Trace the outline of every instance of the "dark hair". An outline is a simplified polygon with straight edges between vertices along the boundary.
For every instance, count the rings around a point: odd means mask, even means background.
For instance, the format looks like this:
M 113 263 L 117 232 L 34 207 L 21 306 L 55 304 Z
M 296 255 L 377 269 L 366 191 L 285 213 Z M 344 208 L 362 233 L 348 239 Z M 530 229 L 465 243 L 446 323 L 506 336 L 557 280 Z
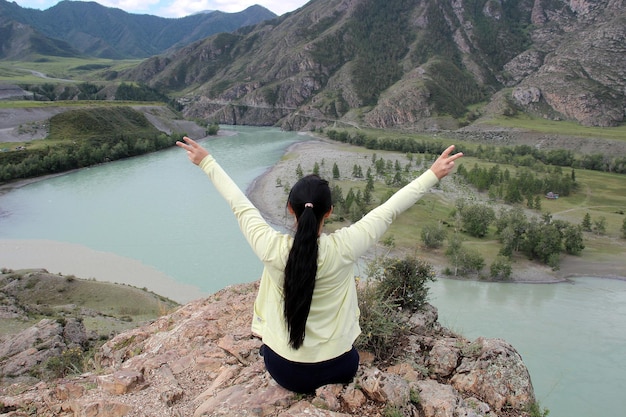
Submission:
M 304 340 L 306 323 L 310 309 L 317 271 L 318 251 L 318 236 L 319 228 L 325 214 L 329 212 L 332 207 L 331 192 L 327 181 L 316 175 L 312 174 L 304 177 L 297 182 L 290 191 L 288 202 L 295 214 L 297 221 L 297 228 L 284 272 L 284 314 L 289 334 L 289 345 L 296 350 L 302 345 Z

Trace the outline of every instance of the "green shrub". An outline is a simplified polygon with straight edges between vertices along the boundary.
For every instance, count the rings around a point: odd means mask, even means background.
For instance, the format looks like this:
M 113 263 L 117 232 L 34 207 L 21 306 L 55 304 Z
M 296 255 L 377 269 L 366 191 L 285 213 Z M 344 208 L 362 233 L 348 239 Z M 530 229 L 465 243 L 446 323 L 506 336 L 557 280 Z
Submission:
M 427 248 L 432 249 L 440 248 L 445 240 L 446 236 L 446 232 L 441 223 L 436 224 L 430 224 L 424 226 L 421 232 L 421 239 L 424 244 Z
M 426 302 L 428 291 L 427 282 L 434 280 L 433 267 L 423 261 L 412 257 L 408 257 L 404 259 L 390 258 L 377 258 L 368 265 L 368 281 L 358 288 L 359 309 L 361 314 L 360 323 L 362 333 L 354 344 L 358 349 L 370 351 L 380 360 L 392 360 L 396 355 L 397 349 L 401 347 L 407 330 L 406 317 L 401 314 L 403 310 L 411 311 L 421 308 Z
M 434 271 L 432 266 L 426 262 L 420 259 L 409 256 L 403 259 L 391 258 L 386 258 L 380 261 L 374 261 L 370 267 L 370 277 L 378 281 L 377 290 L 381 299 L 385 299 L 392 300 L 401 307 L 413 310 L 419 309 L 426 303 L 428 294 L 428 282 L 435 280 Z
M 509 258 L 505 256 L 499 255 L 493 262 L 490 267 L 490 276 L 495 279 L 509 280 L 511 276 L 512 270 L 511 263 Z
M 549 409 L 543 408 L 542 408 L 538 402 L 534 402 L 527 407 L 527 411 L 531 417 L 547 417 L 549 414 Z
M 45 368 L 52 374 L 53 378 L 59 378 L 64 377 L 70 374 L 78 374 L 84 371 L 84 359 L 83 352 L 79 347 L 74 347 L 63 351 L 61 355 L 62 356 L 50 358 L 46 363 Z
M 355 347 L 359 350 L 371 351 L 378 359 L 387 359 L 394 356 L 395 350 L 404 334 L 404 327 L 400 319 L 400 315 L 396 304 L 386 299 L 381 299 L 380 294 L 376 287 L 379 283 L 369 282 L 358 288 L 358 295 L 360 314 L 360 325 L 362 332 L 355 342 Z

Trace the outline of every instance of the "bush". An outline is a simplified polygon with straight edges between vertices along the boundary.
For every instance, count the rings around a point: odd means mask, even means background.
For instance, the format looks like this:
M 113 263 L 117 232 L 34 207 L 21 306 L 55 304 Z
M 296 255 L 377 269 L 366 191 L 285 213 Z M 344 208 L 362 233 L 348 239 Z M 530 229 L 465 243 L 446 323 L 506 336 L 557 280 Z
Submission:
M 434 271 L 431 265 L 422 260 L 410 256 L 403 259 L 391 258 L 386 258 L 380 261 L 374 261 L 370 266 L 370 277 L 374 279 L 378 282 L 377 290 L 381 300 L 391 300 L 400 307 L 415 310 L 422 308 L 426 302 L 429 289 L 427 285 L 429 281 L 435 281 Z
M 206 131 L 206 134 L 209 136 L 214 136 L 218 134 L 219 130 L 219 124 L 216 122 L 212 122 L 208 127 Z
M 382 299 L 377 288 L 378 283 L 369 282 L 358 288 L 358 298 L 360 313 L 360 325 L 362 332 L 355 342 L 355 347 L 359 350 L 371 351 L 378 359 L 388 359 L 394 357 L 396 348 L 400 345 L 400 341 L 406 332 L 401 320 L 397 305 L 387 299 Z
M 440 248 L 443 244 L 446 237 L 446 232 L 441 223 L 434 225 L 427 225 L 422 229 L 421 233 L 421 237 L 422 241 L 427 248 L 432 249 Z
M 500 255 L 493 262 L 490 267 L 490 276 L 495 279 L 509 280 L 511 276 L 512 270 L 511 262 L 508 257 Z
M 76 347 L 62 351 L 61 356 L 51 358 L 47 361 L 45 366 L 48 371 L 52 374 L 53 378 L 60 378 L 72 374 L 80 374 L 84 369 L 84 357 L 83 352 L 80 348 Z
M 394 358 L 397 349 L 401 348 L 403 340 L 406 335 L 406 317 L 401 314 L 403 309 L 413 310 L 421 308 L 426 302 L 428 292 L 427 281 L 434 281 L 434 272 L 432 266 L 421 260 L 409 257 L 404 259 L 390 258 L 378 258 L 368 264 L 368 282 L 358 288 L 358 297 L 361 316 L 360 325 L 362 332 L 355 344 L 358 349 L 371 351 L 380 360 L 389 360 Z

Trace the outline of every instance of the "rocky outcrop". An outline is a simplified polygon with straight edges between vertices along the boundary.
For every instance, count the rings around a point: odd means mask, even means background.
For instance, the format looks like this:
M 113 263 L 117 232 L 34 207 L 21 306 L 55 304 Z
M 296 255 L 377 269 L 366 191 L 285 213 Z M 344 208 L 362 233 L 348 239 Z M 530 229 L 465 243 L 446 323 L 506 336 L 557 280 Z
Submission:
M 74 317 L 61 320 L 43 319 L 38 324 L 23 331 L 16 336 L 3 337 L 0 341 L 0 381 L 15 380 L 28 382 L 33 380 L 33 376 L 41 373 L 40 367 L 45 365 L 51 358 L 58 358 L 70 349 L 77 348 L 82 352 L 93 335 L 88 334 L 82 322 Z
M 18 99 L 30 99 L 33 97 L 33 93 L 24 90 L 20 87 L 16 85 L 8 84 L 0 84 L 0 100 L 5 100 L 9 99 L 13 100 Z
M 438 325 L 436 310 L 430 306 L 424 311 L 414 314 L 408 319 L 411 330 L 402 360 L 395 363 L 379 362 L 366 352 L 361 352 L 361 365 L 355 380 L 351 384 L 323 386 L 313 395 L 297 395 L 278 386 L 265 370 L 259 351 L 262 342 L 250 333 L 252 305 L 258 286 L 254 283 L 229 287 L 205 299 L 194 301 L 151 323 L 119 335 L 104 344 L 96 356 L 96 371 L 71 378 L 40 383 L 32 387 L 6 386 L 0 390 L 0 414 L 11 416 L 93 416 L 106 417 L 129 416 L 328 416 L 379 416 L 394 411 L 406 416 L 524 416 L 526 407 L 535 401 L 531 379 L 521 357 L 512 346 L 502 340 L 480 338 L 470 342 Z
M 625 116 L 626 70 L 626 20 L 623 1 L 597 1 L 578 0 L 563 4 L 560 9 L 554 7 L 553 3 L 536 0 L 533 9 L 533 22 L 538 26 L 533 32 L 535 50 L 524 52 L 505 66 L 514 81 L 518 80 L 518 86 L 513 92 L 513 99 L 522 109 L 550 118 L 575 120 L 586 126 L 615 126 L 623 121 Z M 539 92 L 531 94 L 538 99 L 527 100 L 531 91 Z

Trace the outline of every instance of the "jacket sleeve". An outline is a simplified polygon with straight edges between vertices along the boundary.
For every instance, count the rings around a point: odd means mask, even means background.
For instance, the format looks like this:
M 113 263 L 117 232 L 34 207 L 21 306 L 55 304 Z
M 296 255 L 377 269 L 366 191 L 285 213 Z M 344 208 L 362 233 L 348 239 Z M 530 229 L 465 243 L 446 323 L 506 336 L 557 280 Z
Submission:
M 345 255 L 354 261 L 364 254 L 371 247 L 377 242 L 388 229 L 397 216 L 411 207 L 433 186 L 439 181 L 436 176 L 430 169 L 398 191 L 384 203 L 370 211 L 370 212 L 357 222 L 348 227 L 339 230 L 332 235 L 335 238 L 341 239 L 349 253 Z
M 274 238 L 281 234 L 270 226 L 262 216 L 259 210 L 253 205 L 245 194 L 228 175 L 212 156 L 208 155 L 201 162 L 199 166 L 206 174 L 210 179 L 217 190 L 229 205 L 235 216 L 241 230 L 256 255 L 263 261 L 270 250 Z

